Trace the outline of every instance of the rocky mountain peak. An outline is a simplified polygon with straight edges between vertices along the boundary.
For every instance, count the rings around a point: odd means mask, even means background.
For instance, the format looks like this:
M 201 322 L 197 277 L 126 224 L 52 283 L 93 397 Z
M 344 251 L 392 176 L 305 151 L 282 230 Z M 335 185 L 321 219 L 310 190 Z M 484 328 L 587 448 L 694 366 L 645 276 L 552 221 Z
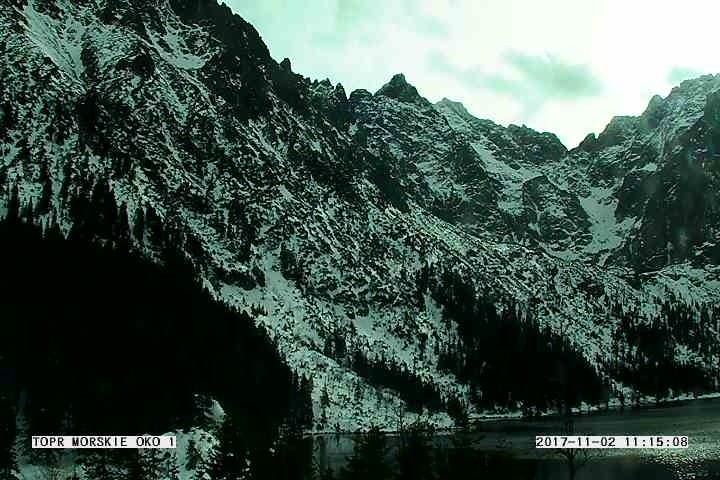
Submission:
M 460 102 L 455 101 L 451 100 L 444 96 L 440 101 L 435 104 L 435 107 L 440 111 L 446 114 L 451 113 L 465 120 L 471 120 L 476 118 L 467 111 L 466 107 Z
M 662 105 L 663 101 L 664 100 L 662 96 L 655 94 L 651 99 L 648 104 L 648 105 L 644 114 L 650 113 L 658 109 Z
M 668 96 L 660 103 L 655 101 L 653 106 L 662 111 L 663 117 L 662 123 L 672 132 L 676 131 L 678 126 L 691 125 L 703 116 L 708 96 L 720 89 L 720 75 L 704 75 L 697 78 L 683 81 L 679 86 L 673 88 Z
M 654 95 L 648 104 L 646 109 L 641 116 L 642 121 L 646 124 L 647 127 L 651 129 L 657 127 L 665 114 L 664 103 L 664 99 L 659 95 Z
M 695 92 L 702 91 L 706 93 L 718 88 L 720 85 L 720 74 L 706 74 L 698 77 L 684 80 L 677 86 L 673 88 L 670 95 L 675 95 L 680 94 L 687 95 Z
M 398 73 L 393 76 L 390 81 L 378 90 L 375 94 L 375 96 L 383 96 L 395 99 L 402 102 L 423 105 L 429 105 L 429 102 L 419 94 L 417 88 L 407 82 L 404 74 Z
M 518 401 L 548 403 L 523 391 L 525 368 L 507 368 L 506 347 L 521 338 L 517 331 L 501 341 L 475 325 L 511 324 L 535 337 L 545 331 L 556 345 L 572 345 L 583 377 L 605 378 L 612 395 L 643 387 L 644 369 L 610 351 L 629 342 L 620 329 L 624 321 L 650 324 L 669 303 L 687 313 L 717 302 L 719 283 L 710 269 L 697 269 L 686 261 L 693 245 L 718 248 L 717 185 L 706 176 L 702 162 L 710 166 L 718 138 L 698 117 L 717 127 L 720 105 L 715 77 L 684 83 L 667 98 L 651 100 L 651 113 L 662 110 L 661 133 L 674 132 L 682 154 L 672 158 L 656 145 L 666 140 L 631 117 L 616 117 L 599 137 L 590 136 L 570 154 L 555 136 L 522 126 L 506 127 L 471 116 L 462 104 L 444 99 L 433 108 L 402 75 L 396 75 L 375 94 L 355 89 L 346 102 L 344 88 L 329 81 L 312 82 L 292 72 L 289 59 L 276 63 L 252 26 L 212 0 L 176 0 L 147 2 L 133 1 L 152 11 L 124 29 L 107 22 L 119 13 L 98 2 L 73 2 L 76 11 L 50 15 L 29 7 L 11 14 L 0 8 L 0 40 L 6 48 L 0 67 L 0 146 L 6 158 L 0 164 L 0 212 L 40 227 L 57 223 L 64 234 L 115 244 L 159 264 L 169 254 L 192 260 L 192 274 L 216 301 L 245 313 L 266 331 L 293 370 L 312 379 L 316 430 L 360 430 L 372 423 L 394 425 L 399 407 L 408 403 L 417 412 L 430 411 L 437 425 L 452 424 L 445 404 L 451 400 L 473 414 L 500 405 L 505 411 L 518 408 Z M 716 375 L 718 330 L 711 323 L 691 333 L 708 337 L 707 345 L 685 344 L 687 325 L 663 333 L 666 370 L 695 358 L 694 376 Z M 547 377 L 532 347 L 521 361 L 535 379 Z M 665 270 L 639 278 L 631 268 L 638 263 Z M 676 392 L 688 391 L 686 383 L 667 385 Z M 629 262 L 612 255 L 625 247 Z M 322 389 L 329 391 L 329 402 L 318 402 Z M 29 5 L 71 3 L 34 0 Z M 637 355 L 655 361 L 654 350 Z
M 334 98 L 341 101 L 346 102 L 348 99 L 346 92 L 342 84 L 338 83 L 335 87 L 333 93 Z
M 507 129 L 509 133 L 513 136 L 518 143 L 522 145 L 526 151 L 527 157 L 534 163 L 540 163 L 548 161 L 556 161 L 567 154 L 567 149 L 555 134 L 547 132 L 539 132 L 524 125 L 520 126 L 510 124 Z
M 290 59 L 288 58 L 284 58 L 280 63 L 279 65 L 281 69 L 286 71 L 288 72 L 292 72 L 291 63 Z
M 372 99 L 373 95 L 368 90 L 364 89 L 357 89 L 352 91 L 349 97 L 349 101 L 352 103 L 358 103 Z
M 451 100 L 444 96 L 441 100 L 436 103 L 436 106 L 451 110 L 461 115 L 470 115 L 465 106 L 460 102 Z
M 704 112 L 705 121 L 710 124 L 714 125 L 716 130 L 720 128 L 720 91 L 715 91 L 708 96 Z
M 631 138 L 638 126 L 638 118 L 631 116 L 615 116 L 612 119 L 598 137 L 597 140 L 600 146 L 609 147 L 620 144 Z
M 580 143 L 576 149 L 590 153 L 596 151 L 598 148 L 597 137 L 595 133 L 589 133 Z M 570 152 L 572 153 L 576 150 L 574 149 Z

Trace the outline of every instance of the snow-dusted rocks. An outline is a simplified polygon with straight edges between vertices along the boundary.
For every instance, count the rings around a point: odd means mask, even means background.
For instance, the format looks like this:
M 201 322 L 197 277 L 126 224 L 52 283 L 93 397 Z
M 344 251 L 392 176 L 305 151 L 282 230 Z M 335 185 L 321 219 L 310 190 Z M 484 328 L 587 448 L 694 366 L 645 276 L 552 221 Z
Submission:
M 342 86 L 309 80 L 292 72 L 290 62 L 275 63 L 254 27 L 211 0 L 48 2 L 32 1 L 0 13 L 3 60 L 0 69 L 0 212 L 29 217 L 39 226 L 57 225 L 67 235 L 84 220 L 73 205 L 103 187 L 127 217 L 135 253 L 162 263 L 162 252 L 147 227 L 148 213 L 178 240 L 176 244 L 192 261 L 199 282 L 219 301 L 253 314 L 297 372 L 313 378 L 316 430 L 352 430 L 378 423 L 390 429 L 408 394 L 371 380 L 352 357 L 393 366 L 394 377 L 434 392 L 442 406 L 424 414 L 441 426 L 451 424 L 446 407 L 452 399 L 478 414 L 473 398 L 482 395 L 484 385 L 471 385 L 454 369 L 441 367 L 442 355 L 462 344 L 457 319 L 448 313 L 450 301 L 436 290 L 444 278 L 460 279 L 467 299 L 483 301 L 518 321 L 533 318 L 532 327 L 564 340 L 602 379 L 613 395 L 636 387 L 618 373 L 616 332 L 625 315 L 644 325 L 659 316 L 665 303 L 684 306 L 692 317 L 715 307 L 718 291 L 716 264 L 720 262 L 718 94 L 720 76 L 684 82 L 665 99 L 654 98 L 643 116 L 615 118 L 604 132 L 568 152 L 554 135 L 475 118 L 460 104 L 446 99 L 433 106 L 400 74 L 374 94 L 360 89 L 347 96 Z M 677 342 L 677 364 L 691 360 L 703 374 L 717 378 L 717 347 Z M 99 241 L 112 240 L 112 228 L 93 232 Z

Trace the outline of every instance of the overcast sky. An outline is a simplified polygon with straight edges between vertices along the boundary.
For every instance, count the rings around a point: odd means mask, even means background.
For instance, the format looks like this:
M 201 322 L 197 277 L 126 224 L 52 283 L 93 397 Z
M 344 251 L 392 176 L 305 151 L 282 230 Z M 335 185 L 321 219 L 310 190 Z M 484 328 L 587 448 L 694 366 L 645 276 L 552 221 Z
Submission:
M 309 77 L 342 83 L 348 93 L 359 87 L 375 92 L 396 73 L 400 73 L 433 103 L 444 97 L 462 102 L 472 114 L 501 123 L 525 124 L 538 130 L 555 132 L 568 147 L 574 147 L 590 132 L 600 133 L 613 115 L 636 115 L 643 111 L 653 94 L 665 96 L 679 81 L 706 73 L 720 73 L 720 57 L 717 53 L 720 2 L 713 0 L 398 0 L 225 0 L 228 5 L 257 28 L 276 60 L 290 58 L 294 71 Z

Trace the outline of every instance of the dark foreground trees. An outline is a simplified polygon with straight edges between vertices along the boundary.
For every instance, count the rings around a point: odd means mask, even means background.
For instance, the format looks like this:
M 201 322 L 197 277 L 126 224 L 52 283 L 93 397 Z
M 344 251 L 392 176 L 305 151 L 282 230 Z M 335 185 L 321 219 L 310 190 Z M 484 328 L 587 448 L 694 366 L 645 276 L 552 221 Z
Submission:
M 575 480 L 578 471 L 588 463 L 591 459 L 597 455 L 597 450 L 574 448 L 552 450 L 552 454 L 560 458 L 566 466 L 569 480 Z M 565 415 L 563 419 L 563 423 L 559 433 L 564 436 L 573 436 L 577 434 L 574 419 L 569 415 Z
M 3 274 L 0 278 L 0 398 L 0 479 L 12 478 L 20 456 L 28 457 L 32 452 L 17 452 L 13 445 L 30 445 L 29 435 L 48 434 L 75 435 L 104 433 L 118 435 L 159 434 L 193 428 L 205 414 L 197 404 L 197 394 L 218 400 L 237 428 L 236 439 L 229 431 L 223 433 L 231 450 L 243 442 L 254 446 L 256 456 L 272 447 L 283 424 L 299 429 L 312 426 L 309 380 L 296 376 L 252 317 L 219 304 L 197 284 L 195 272 L 174 247 L 190 240 L 154 226 L 149 209 L 145 216 L 145 236 L 149 235 L 163 256 L 164 266 L 154 265 L 125 249 L 97 243 L 82 228 L 68 241 L 52 226 L 42 235 L 39 228 L 13 214 L 0 223 L 0 248 Z M 121 478 L 124 471 L 148 469 L 133 458 L 112 453 L 98 460 L 90 450 L 78 452 L 78 461 L 85 460 L 94 478 Z M 242 447 L 224 453 L 225 470 L 236 470 L 247 454 Z M 17 414 L 21 404 L 25 427 L 19 439 L 15 430 Z M 127 230 L 122 215 L 118 215 L 115 227 Z
M 389 480 L 394 477 L 392 475 L 393 470 L 390 462 L 387 438 L 377 427 L 373 427 L 366 433 L 360 436 L 356 441 L 353 455 L 348 459 L 348 463 L 343 469 L 339 477 L 344 480 L 362 480 L 366 479 L 385 480 Z
M 349 459 L 345 467 L 335 474 L 324 472 L 316 478 L 323 480 L 367 480 L 403 480 L 407 479 L 430 480 L 455 480 L 532 479 L 535 473 L 535 464 L 531 461 L 519 461 L 511 455 L 493 454 L 480 450 L 478 444 L 481 434 L 468 430 L 456 432 L 444 438 L 437 437 L 432 429 L 420 422 L 404 427 L 402 431 L 394 435 L 386 435 L 375 428 L 357 438 L 353 454 Z
M 14 479 L 17 472 L 17 460 L 13 446 L 16 434 L 15 421 L 14 389 L 11 384 L 12 380 L 9 373 L 3 373 L 2 364 L 2 359 L 0 356 L 0 478 Z

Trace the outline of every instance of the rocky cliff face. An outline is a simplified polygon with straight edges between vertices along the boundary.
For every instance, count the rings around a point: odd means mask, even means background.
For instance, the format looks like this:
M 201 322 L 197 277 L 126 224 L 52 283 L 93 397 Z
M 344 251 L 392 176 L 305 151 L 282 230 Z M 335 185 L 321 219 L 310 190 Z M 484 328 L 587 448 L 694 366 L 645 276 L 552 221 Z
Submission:
M 719 209 L 720 77 L 707 76 L 681 84 L 665 98 L 654 97 L 641 117 L 616 117 L 598 137 L 590 136 L 577 148 L 568 152 L 554 135 L 475 118 L 458 103 L 445 99 L 434 106 L 399 74 L 375 94 L 360 89 L 347 95 L 342 86 L 310 80 L 294 73 L 289 60 L 275 63 L 254 27 L 212 0 L 16 2 L 0 14 L 0 159 L 0 212 L 46 228 L 57 225 L 65 236 L 81 235 L 103 244 L 117 242 L 120 231 L 134 254 L 161 263 L 168 241 L 191 262 L 198 282 L 218 301 L 254 316 L 295 371 L 312 377 L 316 429 L 357 429 L 376 423 L 393 426 L 399 410 L 412 402 L 439 424 L 449 425 L 459 409 L 475 414 L 501 398 L 509 410 L 532 404 L 530 397 L 511 396 L 516 384 L 490 397 L 506 356 L 485 357 L 476 346 L 497 334 L 491 327 L 497 319 L 536 333 L 550 352 L 572 352 L 610 397 L 638 390 L 661 394 L 718 388 Z M 695 372 L 697 381 L 650 392 L 637 379 L 656 370 L 638 370 L 636 365 L 657 365 Z M 656 331 L 662 319 L 681 317 L 684 323 L 662 329 L 665 349 L 642 349 L 628 332 Z M 562 361 L 546 376 L 567 379 Z M 103 216 L 98 208 L 100 197 L 111 213 Z M 516 347 L 526 353 L 541 347 Z

